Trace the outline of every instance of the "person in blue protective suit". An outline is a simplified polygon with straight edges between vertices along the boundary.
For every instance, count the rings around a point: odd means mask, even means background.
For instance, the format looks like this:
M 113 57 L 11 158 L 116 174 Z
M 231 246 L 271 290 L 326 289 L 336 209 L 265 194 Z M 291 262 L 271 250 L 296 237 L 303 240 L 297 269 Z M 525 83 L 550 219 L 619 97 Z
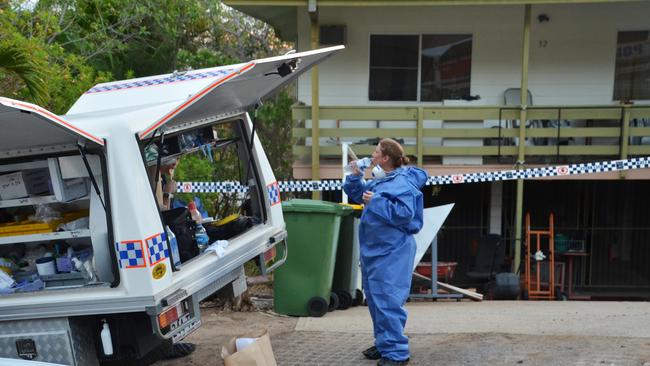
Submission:
M 407 167 L 408 159 L 399 143 L 391 139 L 382 139 L 372 154 L 373 173 L 374 179 L 366 182 L 363 177 L 365 167 L 357 166 L 355 161 L 351 163 L 353 173 L 347 176 L 343 188 L 346 194 L 353 200 L 365 203 L 359 226 L 360 253 L 363 288 L 372 320 L 375 340 L 375 345 L 362 352 L 366 358 L 379 360 L 377 365 L 406 365 L 410 357 L 407 338 L 404 334 L 407 312 L 404 306 L 409 294 L 416 247 L 413 235 L 420 231 L 423 224 L 423 198 L 421 190 L 429 176 L 424 170 L 414 167 Z

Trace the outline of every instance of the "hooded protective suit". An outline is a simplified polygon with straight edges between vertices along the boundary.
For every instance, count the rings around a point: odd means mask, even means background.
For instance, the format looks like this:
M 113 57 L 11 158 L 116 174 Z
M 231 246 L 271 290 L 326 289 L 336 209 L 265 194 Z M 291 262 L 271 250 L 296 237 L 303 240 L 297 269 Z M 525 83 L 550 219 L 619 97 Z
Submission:
M 358 202 L 362 202 L 362 193 L 369 190 L 374 194 L 362 213 L 359 229 L 360 255 L 362 270 L 363 286 L 374 327 L 375 345 L 384 358 L 400 361 L 409 358 L 408 340 L 403 331 L 408 316 L 404 306 L 409 294 L 416 247 L 413 235 L 420 231 L 423 223 L 423 200 L 421 190 L 428 177 L 427 172 L 415 167 L 401 167 L 389 173 L 385 178 L 365 182 L 362 176 L 348 175 L 343 187 L 348 196 Z

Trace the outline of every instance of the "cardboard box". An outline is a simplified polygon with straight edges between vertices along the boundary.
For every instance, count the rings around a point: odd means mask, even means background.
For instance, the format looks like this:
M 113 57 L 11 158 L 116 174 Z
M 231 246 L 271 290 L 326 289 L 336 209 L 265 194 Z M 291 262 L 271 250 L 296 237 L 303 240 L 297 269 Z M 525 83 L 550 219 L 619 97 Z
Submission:
M 232 338 L 227 344 L 222 347 L 221 355 L 224 361 L 224 366 L 277 366 L 272 349 L 268 330 L 265 329 L 258 332 L 246 334 Z M 238 342 L 240 345 L 248 343 L 243 349 L 237 349 Z
M 3 175 L 0 176 L 0 199 L 4 200 L 8 200 L 28 197 L 31 195 L 38 195 L 44 193 L 49 192 L 49 174 L 47 169 L 36 169 L 32 170 L 25 170 Z
M 89 179 L 80 177 L 71 179 L 64 179 L 62 175 L 62 168 L 59 163 L 59 160 L 55 159 L 48 159 L 49 168 L 52 175 L 52 188 L 57 200 L 61 202 L 67 202 L 88 195 L 89 189 Z M 75 173 L 73 170 L 68 170 L 67 173 L 70 176 L 78 175 L 79 171 Z M 69 165 L 70 161 L 64 159 L 64 165 L 68 165 L 68 168 L 72 168 Z
M 61 178 L 65 180 L 79 178 L 88 178 L 89 176 L 88 172 L 81 156 L 77 155 L 72 156 L 58 157 L 61 174 Z M 95 155 L 88 155 L 87 160 L 94 175 L 101 175 L 101 166 L 99 158 Z

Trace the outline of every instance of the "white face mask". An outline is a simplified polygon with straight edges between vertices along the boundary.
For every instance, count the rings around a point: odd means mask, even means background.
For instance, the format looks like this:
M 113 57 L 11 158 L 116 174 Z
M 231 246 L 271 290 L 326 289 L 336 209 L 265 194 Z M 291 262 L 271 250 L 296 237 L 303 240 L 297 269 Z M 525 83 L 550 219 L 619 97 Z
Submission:
M 387 176 L 384 170 L 378 165 L 375 165 L 372 170 L 372 174 L 373 178 L 377 179 L 381 179 Z

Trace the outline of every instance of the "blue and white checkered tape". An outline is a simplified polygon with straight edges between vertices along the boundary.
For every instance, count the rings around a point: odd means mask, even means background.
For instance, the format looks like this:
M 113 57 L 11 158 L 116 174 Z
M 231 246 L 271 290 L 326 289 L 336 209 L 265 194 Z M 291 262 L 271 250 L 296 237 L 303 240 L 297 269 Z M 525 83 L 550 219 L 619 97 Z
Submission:
M 236 69 L 221 69 L 207 72 L 195 73 L 189 73 L 174 75 L 168 77 L 153 79 L 140 80 L 96 86 L 85 92 L 86 94 L 122 90 L 136 88 L 154 86 L 186 81 L 202 79 L 213 77 L 224 77 L 234 72 Z
M 243 185 L 235 181 L 222 181 L 218 182 L 177 182 L 177 193 L 235 193 L 233 192 L 244 193 L 248 192 L 248 186 Z
M 280 192 L 293 192 L 316 191 L 327 191 L 342 190 L 342 180 L 327 180 L 309 181 L 303 180 L 305 181 L 283 181 L 279 182 Z
M 523 179 L 589 174 L 650 168 L 650 157 L 639 157 L 630 159 L 556 166 L 541 167 L 516 170 L 509 170 L 432 176 L 427 180 L 426 185 L 443 185 L 501 181 Z M 304 180 L 278 182 L 280 192 L 333 191 L 342 189 L 342 180 L 318 180 L 314 181 Z M 224 193 L 237 192 L 246 192 L 248 188 L 236 182 L 179 182 L 178 186 L 179 192 L 193 192 L 197 193 L 208 192 L 220 192 Z

